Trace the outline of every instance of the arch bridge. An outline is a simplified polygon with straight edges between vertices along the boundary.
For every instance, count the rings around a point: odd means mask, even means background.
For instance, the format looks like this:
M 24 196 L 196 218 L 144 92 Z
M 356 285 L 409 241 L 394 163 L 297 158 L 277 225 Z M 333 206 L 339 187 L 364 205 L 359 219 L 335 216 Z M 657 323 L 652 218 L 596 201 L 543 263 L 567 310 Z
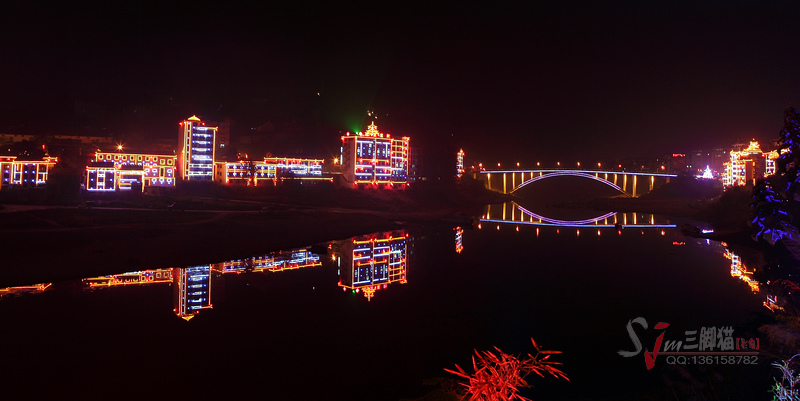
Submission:
M 628 196 L 635 197 L 651 191 L 655 188 L 667 182 L 678 175 L 673 174 L 619 171 L 593 170 L 562 169 L 537 169 L 533 170 L 488 170 L 480 171 L 480 176 L 489 190 L 501 191 L 505 194 L 513 193 L 519 189 L 539 180 L 562 176 L 568 176 L 579 177 L 597 181 L 609 186 Z

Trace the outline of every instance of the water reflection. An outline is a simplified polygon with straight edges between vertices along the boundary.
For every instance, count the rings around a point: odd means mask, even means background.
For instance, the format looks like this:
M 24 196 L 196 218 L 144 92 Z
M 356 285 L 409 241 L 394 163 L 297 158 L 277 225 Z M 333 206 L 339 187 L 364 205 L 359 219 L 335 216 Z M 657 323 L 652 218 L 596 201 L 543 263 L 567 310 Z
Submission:
M 782 305 L 783 299 L 773 292 L 781 288 L 773 289 L 772 282 L 777 278 L 764 274 L 759 281 L 754 277 L 755 273 L 755 269 L 748 269 L 740 256 L 730 250 L 725 242 L 720 242 L 724 248 L 724 252 L 723 256 L 731 261 L 731 276 L 739 279 L 747 284 L 754 293 L 761 292 L 765 297 L 763 305 L 773 313 L 782 312 L 786 310 Z M 776 282 L 782 282 L 779 278 Z
M 735 254 L 726 248 L 723 256 L 731 261 L 731 276 L 739 279 L 745 282 L 751 289 L 755 293 L 759 292 L 759 283 L 753 279 L 753 271 L 749 271 L 739 256 Z M 725 246 L 724 242 L 722 246 Z
M 459 226 L 455 228 L 455 249 L 456 253 L 461 253 L 463 250 L 463 237 L 464 229 Z
M 487 205 L 485 212 L 480 221 L 485 222 L 545 226 L 572 227 L 594 226 L 600 228 L 673 228 L 677 226 L 666 221 L 656 221 L 655 214 L 632 212 L 623 213 L 613 212 L 603 213 L 590 218 L 577 219 L 559 219 L 542 216 L 514 202 L 507 202 L 501 205 Z
M 35 293 L 39 293 L 43 292 L 49 288 L 53 283 L 42 283 L 33 285 L 25 286 L 9 287 L 0 289 L 0 298 L 7 296 L 11 296 L 25 294 Z
M 349 289 L 356 293 L 362 292 L 369 301 L 378 289 L 386 289 L 389 284 L 396 283 L 407 283 L 407 244 L 408 234 L 404 230 L 396 231 L 379 233 L 366 236 L 355 237 L 350 240 L 336 242 L 333 248 L 333 256 L 339 268 L 340 280 L 338 284 L 345 291 Z
M 271 273 L 322 266 L 322 258 L 308 247 L 270 253 L 265 255 L 210 264 L 186 267 L 145 270 L 82 279 L 81 283 L 90 291 L 107 288 L 152 285 L 169 285 L 173 287 L 174 314 L 188 321 L 205 309 L 212 309 L 215 296 L 212 288 L 219 286 L 225 275 L 247 273 Z M 405 229 L 356 237 L 341 241 L 334 241 L 328 244 L 330 259 L 337 265 L 339 274 L 338 286 L 356 293 L 363 293 L 369 301 L 377 290 L 386 288 L 391 283 L 407 283 L 407 243 L 410 239 Z M 40 293 L 51 287 L 52 283 L 13 287 L 0 289 L 0 296 Z

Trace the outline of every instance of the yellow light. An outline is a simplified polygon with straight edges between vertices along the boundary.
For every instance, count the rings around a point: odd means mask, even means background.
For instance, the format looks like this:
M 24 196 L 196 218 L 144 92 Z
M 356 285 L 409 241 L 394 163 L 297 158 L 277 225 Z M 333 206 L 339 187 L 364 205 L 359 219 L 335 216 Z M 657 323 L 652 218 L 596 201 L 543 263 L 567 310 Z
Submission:
M 117 146 L 117 150 L 121 151 L 123 150 L 123 146 L 122 144 L 118 144 Z
M 540 166 L 540 162 L 537 162 L 537 167 Z
M 598 168 L 602 167 L 601 166 L 601 164 L 599 161 L 597 164 Z
M 577 162 L 577 166 L 580 167 L 581 163 L 580 165 L 580 162 Z
M 498 168 L 501 167 L 501 163 L 497 163 Z
M 560 166 L 560 162 L 557 162 L 557 166 Z
M 519 161 L 518 163 L 517 161 L 516 166 L 519 167 L 520 165 Z

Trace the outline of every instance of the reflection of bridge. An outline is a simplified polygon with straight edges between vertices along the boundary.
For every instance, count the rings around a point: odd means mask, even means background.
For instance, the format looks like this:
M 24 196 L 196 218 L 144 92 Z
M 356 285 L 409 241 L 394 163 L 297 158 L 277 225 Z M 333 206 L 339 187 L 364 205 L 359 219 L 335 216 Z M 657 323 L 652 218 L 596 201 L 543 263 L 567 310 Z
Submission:
M 587 227 L 604 228 L 620 226 L 626 228 L 630 227 L 641 228 L 675 228 L 675 224 L 663 224 L 657 223 L 654 215 L 633 212 L 627 213 L 610 212 L 589 219 L 575 220 L 563 220 L 550 218 L 539 215 L 524 208 L 513 202 L 508 202 L 502 205 L 488 205 L 484 217 L 480 221 L 485 222 L 519 224 L 543 226 L 578 227 Z
M 570 169 L 537 169 L 535 170 L 505 170 L 481 171 L 481 178 L 485 180 L 487 188 L 500 190 L 504 193 L 511 193 L 529 184 L 543 179 L 562 176 L 570 176 L 586 178 L 600 182 L 632 197 L 651 191 L 658 185 L 669 182 L 670 178 L 678 176 L 673 174 L 653 173 L 641 173 L 621 171 L 576 170 Z

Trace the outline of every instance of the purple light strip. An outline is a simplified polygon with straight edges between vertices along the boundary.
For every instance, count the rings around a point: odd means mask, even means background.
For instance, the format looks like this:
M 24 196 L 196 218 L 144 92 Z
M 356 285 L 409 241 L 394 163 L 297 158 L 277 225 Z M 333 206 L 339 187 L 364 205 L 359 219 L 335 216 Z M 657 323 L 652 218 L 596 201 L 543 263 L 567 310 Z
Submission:
M 597 177 L 591 174 L 586 173 L 579 171 L 574 171 L 566 170 L 564 171 L 555 171 L 532 178 L 526 181 L 519 185 L 516 189 L 512 190 L 512 193 L 517 190 L 531 183 L 544 179 L 557 176 L 573 176 L 587 178 L 600 182 L 609 186 L 623 193 L 626 193 L 622 188 L 615 184 L 609 181 L 602 178 Z
M 607 218 L 613 216 L 617 214 L 617 212 L 610 212 L 600 216 L 594 218 L 581 220 L 561 220 L 548 218 L 537 214 L 530 211 L 526 209 L 521 206 L 517 205 L 517 208 L 522 212 L 532 217 L 552 224 L 567 225 L 584 225 L 596 222 Z

